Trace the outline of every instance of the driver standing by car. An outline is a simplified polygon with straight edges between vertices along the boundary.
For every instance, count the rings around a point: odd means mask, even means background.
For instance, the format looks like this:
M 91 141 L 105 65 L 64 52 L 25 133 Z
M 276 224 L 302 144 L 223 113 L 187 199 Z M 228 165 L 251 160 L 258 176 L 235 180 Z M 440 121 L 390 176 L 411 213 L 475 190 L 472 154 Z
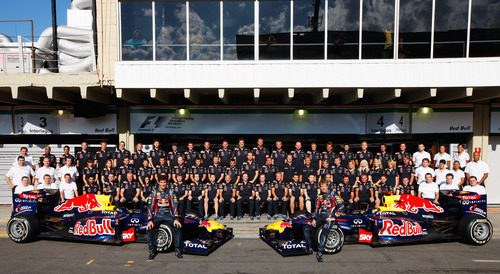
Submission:
M 154 236 L 156 233 L 157 229 L 162 222 L 166 222 L 173 226 L 175 252 L 175 256 L 179 259 L 183 257 L 180 248 L 182 234 L 180 229 L 182 226 L 178 218 L 177 205 L 177 198 L 171 189 L 167 189 L 167 180 L 165 176 L 161 176 L 159 179 L 158 188 L 153 191 L 152 192 L 148 202 L 148 219 L 149 221 L 147 225 L 147 237 L 149 252 L 148 260 L 153 260 L 157 253 L 156 240 Z
M 322 258 L 329 232 L 333 225 L 336 218 L 342 214 L 344 210 L 344 205 L 341 198 L 333 191 L 328 191 L 328 182 L 325 180 L 320 180 L 320 193 L 317 198 L 317 202 L 316 209 L 313 216 L 312 221 L 312 227 L 316 227 L 321 226 L 323 227 L 320 237 L 318 248 L 318 252 L 316 256 L 318 262 L 323 262 L 323 258 Z M 311 233 L 312 228 L 310 226 L 306 226 L 304 235 L 306 241 L 310 247 L 311 239 Z M 312 253 L 309 249 L 308 251 Z

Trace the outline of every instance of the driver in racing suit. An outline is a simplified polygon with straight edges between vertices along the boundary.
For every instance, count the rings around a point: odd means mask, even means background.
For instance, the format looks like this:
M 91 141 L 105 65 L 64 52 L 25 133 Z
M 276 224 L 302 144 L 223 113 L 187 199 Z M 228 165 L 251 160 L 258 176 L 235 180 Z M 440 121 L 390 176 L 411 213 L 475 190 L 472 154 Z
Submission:
M 159 226 L 163 221 L 173 226 L 175 252 L 175 256 L 182 259 L 182 254 L 180 249 L 181 239 L 181 224 L 178 218 L 177 205 L 177 198 L 171 189 L 167 189 L 167 180 L 166 176 L 160 176 L 158 186 L 158 188 L 153 190 L 148 201 L 148 218 L 149 222 L 147 225 L 147 237 L 149 252 L 148 260 L 153 260 L 157 253 L 155 234 Z
M 325 180 L 320 180 L 320 189 L 321 193 L 317 197 L 316 209 L 313 216 L 312 221 L 312 226 L 306 226 L 305 229 L 304 234 L 306 242 L 310 245 L 311 241 L 311 233 L 312 227 L 318 227 L 322 225 L 323 229 L 320 236 L 320 241 L 318 247 L 318 251 L 316 257 L 318 262 L 324 262 L 322 257 L 326 242 L 329 232 L 333 225 L 336 218 L 341 215 L 344 211 L 344 205 L 341 198 L 333 191 L 328 191 L 328 182 Z

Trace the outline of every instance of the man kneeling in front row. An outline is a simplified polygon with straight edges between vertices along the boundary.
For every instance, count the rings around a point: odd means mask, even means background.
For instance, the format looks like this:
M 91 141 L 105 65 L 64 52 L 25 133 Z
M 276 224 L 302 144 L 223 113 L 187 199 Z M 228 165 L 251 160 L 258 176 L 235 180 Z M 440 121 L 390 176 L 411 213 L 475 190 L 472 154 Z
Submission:
M 156 240 L 154 236 L 159 226 L 163 221 L 173 226 L 175 253 L 176 257 L 182 258 L 182 254 L 180 249 L 181 237 L 182 239 L 181 230 L 181 224 L 178 217 L 177 206 L 178 201 L 177 198 L 171 189 L 167 189 L 167 180 L 166 176 L 160 176 L 158 186 L 158 188 L 152 191 L 148 204 L 148 218 L 149 222 L 147 225 L 147 238 L 149 250 L 149 255 L 148 259 L 151 260 L 156 256 L 157 252 Z

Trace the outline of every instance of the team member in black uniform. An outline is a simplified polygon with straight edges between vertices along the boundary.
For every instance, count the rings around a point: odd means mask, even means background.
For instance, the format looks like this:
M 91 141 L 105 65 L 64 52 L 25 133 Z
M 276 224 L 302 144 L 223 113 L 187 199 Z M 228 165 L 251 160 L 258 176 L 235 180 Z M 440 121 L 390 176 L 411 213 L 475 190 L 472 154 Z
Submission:
M 336 185 L 336 189 L 335 190 L 340 197 L 342 198 L 344 205 L 346 205 L 348 212 L 349 212 L 353 209 L 354 195 L 353 188 L 349 183 L 349 178 L 348 176 L 344 176 L 342 182 Z
M 213 208 L 215 212 L 215 220 L 219 219 L 218 218 L 218 209 L 219 209 L 217 193 L 218 195 L 218 187 L 215 174 L 210 174 L 208 175 L 209 181 L 205 184 L 204 189 L 204 195 L 205 193 L 204 202 L 204 220 L 208 220 L 208 216 L 209 204 L 211 202 L 213 202 Z
M 311 165 L 314 169 L 316 173 L 317 170 L 319 170 L 320 164 L 320 162 L 322 158 L 322 154 L 318 151 L 317 150 L 317 144 L 314 142 L 312 142 L 311 145 L 311 150 L 307 151 L 306 156 L 306 158 L 310 158 L 311 160 Z M 307 181 L 307 177 L 303 179 Z
M 104 169 L 101 170 L 99 176 L 102 185 L 103 184 L 109 179 L 109 174 L 113 174 L 116 178 L 117 173 L 116 169 L 112 167 L 113 161 L 112 159 L 108 159 L 104 168 Z
M 188 186 L 183 181 L 183 176 L 182 174 L 173 175 L 176 177 L 175 183 L 173 183 L 171 187 L 176 197 L 178 197 L 178 205 L 179 214 L 180 216 L 184 216 L 184 210 L 186 205 L 186 201 L 188 196 Z
M 167 159 L 167 165 L 171 168 L 177 164 L 179 163 L 177 162 L 179 157 L 183 156 L 183 154 L 182 153 L 178 151 L 178 146 L 175 142 L 171 144 L 172 150 L 173 151 L 168 152 Z
M 154 173 L 155 181 L 157 182 L 159 181 L 159 177 L 161 174 L 165 174 L 166 177 L 167 175 L 167 181 L 170 181 L 172 176 L 171 175 L 170 169 L 168 165 L 167 164 L 166 158 L 163 156 L 162 155 L 159 159 L 159 164 L 155 166 Z
M 375 197 L 376 195 L 375 207 L 378 208 L 382 202 L 383 201 L 383 197 L 386 196 L 393 195 L 395 192 L 393 188 L 388 184 L 387 183 L 387 177 L 383 174 L 380 179 L 380 182 L 376 185 L 375 186 Z
M 341 159 L 341 166 L 345 168 L 348 168 L 348 163 L 355 160 L 355 156 L 353 152 L 350 151 L 350 147 L 349 144 L 344 144 L 344 150 L 339 152 L 339 156 Z
M 248 176 L 249 182 L 253 184 L 257 179 L 259 174 L 259 168 L 257 164 L 253 161 L 253 154 L 254 153 L 250 152 L 247 155 L 247 160 L 241 164 L 241 174 L 246 173 Z
M 254 220 L 254 211 L 255 207 L 254 200 L 255 194 L 253 190 L 253 183 L 249 182 L 249 177 L 247 173 L 242 173 L 242 179 L 240 183 L 236 187 L 236 200 L 238 215 L 238 220 L 241 220 L 243 213 L 243 203 L 247 201 L 249 208 L 249 214 L 250 220 Z
M 204 166 L 203 167 L 201 158 L 197 158 L 195 161 L 195 165 L 190 167 L 189 172 L 189 176 L 192 182 L 194 180 L 193 176 L 196 174 L 200 175 L 200 182 L 205 182 L 207 178 L 206 174 L 206 170 Z
M 83 190 L 83 194 L 101 194 L 101 190 L 100 186 L 101 185 L 96 182 L 94 177 L 89 177 L 88 180 L 88 185 L 84 186 Z
M 411 166 L 410 157 L 406 156 L 405 155 L 402 165 L 398 166 L 399 181 L 401 182 L 403 178 L 407 177 L 408 179 L 409 177 L 409 184 L 414 186 L 416 185 L 415 178 L 415 169 L 412 164 Z
M 335 157 L 334 161 L 334 165 L 330 167 L 331 174 L 333 175 L 333 182 L 337 184 L 341 182 L 342 182 L 344 174 L 345 174 L 345 169 L 341 164 L 341 158 L 339 157 Z
M 240 171 L 236 166 L 236 161 L 235 159 L 231 159 L 230 162 L 230 166 L 226 168 L 224 172 L 224 176 L 225 176 L 229 175 L 231 178 L 231 183 L 232 185 L 236 185 L 239 183 L 240 179 Z
M 318 185 L 316 182 L 316 177 L 312 175 L 310 175 L 307 181 L 302 184 L 302 194 L 304 198 L 305 202 L 305 207 L 308 213 L 312 213 L 316 204 L 316 200 L 318 195 L 319 189 Z
M 322 160 L 327 160 L 329 164 L 329 166 L 333 165 L 334 161 L 334 160 L 337 156 L 333 149 L 333 145 L 332 142 L 328 142 L 326 145 L 326 151 L 322 152 L 321 157 Z
M 273 202 L 272 200 L 274 220 L 278 218 L 278 205 L 281 204 L 281 213 L 284 219 L 285 217 L 286 219 L 287 212 L 288 196 L 288 192 L 287 183 L 283 181 L 283 179 L 281 173 L 276 173 L 276 180 L 272 183 L 271 188 L 271 192 L 273 196 Z
M 391 160 L 392 160 L 391 156 L 387 151 L 386 152 L 387 148 L 385 144 L 381 144 L 380 147 L 380 151 L 376 153 L 375 158 L 380 160 L 383 168 L 387 168 L 387 162 Z
M 282 177 L 285 182 L 290 182 L 292 179 L 293 174 L 302 170 L 297 170 L 293 164 L 293 156 L 290 154 L 288 154 L 283 169 L 283 177 Z
M 110 173 L 107 180 L 102 183 L 102 191 L 104 195 L 108 195 L 112 196 L 114 204 L 118 204 L 120 200 L 120 184 L 117 179 L 115 175 L 116 174 Z
M 306 157 L 306 153 L 302 150 L 302 143 L 298 141 L 297 141 L 295 145 L 295 151 L 294 149 L 291 153 L 293 158 L 293 166 L 295 167 L 296 171 L 301 171 L 304 165 L 304 161 Z
M 285 161 L 287 157 L 287 153 L 282 149 L 282 142 L 280 141 L 276 141 L 275 143 L 276 149 L 272 152 L 271 156 L 273 163 L 274 166 L 276 166 L 277 170 L 281 172 L 283 172 L 283 168 L 285 164 Z
M 366 141 L 363 141 L 361 144 L 361 150 L 356 153 L 356 165 L 359 166 L 362 160 L 366 160 L 367 161 L 369 166 L 372 166 L 374 157 L 372 152 L 368 151 L 368 145 Z
M 144 181 L 144 185 L 141 185 L 140 187 L 141 191 L 140 200 L 140 208 L 142 211 L 146 207 L 148 203 L 148 199 L 150 198 L 151 194 L 154 190 L 156 188 L 156 184 L 152 182 L 149 178 L 150 177 L 145 177 Z M 168 183 L 167 184 L 167 188 L 170 189 L 170 187 Z
M 153 149 L 150 150 L 149 158 L 149 162 L 151 166 L 151 167 L 155 167 L 159 165 L 160 165 L 160 158 L 166 156 L 165 151 L 162 149 L 161 149 L 159 140 L 154 140 L 153 143 Z
M 235 205 L 236 201 L 235 196 L 235 190 L 231 175 L 228 174 L 224 176 L 224 180 L 222 183 L 218 185 L 219 191 L 219 210 L 220 218 L 218 219 L 223 220 L 225 217 L 225 208 L 226 204 L 229 204 L 230 208 L 230 216 L 231 220 L 233 220 L 235 216 Z
M 224 177 L 224 168 L 221 164 L 220 166 L 220 161 L 218 156 L 214 156 L 213 159 L 213 164 L 209 165 L 206 171 L 209 174 L 214 174 L 216 177 L 216 183 L 220 183 L 223 181 Z
M 177 174 L 182 174 L 184 183 L 185 182 L 188 181 L 189 177 L 189 171 L 188 167 L 184 164 L 184 158 L 181 156 L 180 155 L 177 159 L 177 164 L 172 167 L 171 165 L 170 169 L 171 173 L 174 180 L 175 182 L 177 179 Z
M 89 183 L 88 182 L 90 177 L 94 177 L 94 182 L 98 181 L 99 179 L 99 173 L 97 169 L 97 168 L 94 167 L 92 159 L 88 159 L 87 162 L 87 167 L 84 168 L 83 173 L 83 181 L 85 186 L 88 186 Z
M 142 166 L 143 160 L 148 160 L 148 155 L 142 150 L 143 146 L 143 144 L 139 142 L 139 143 L 136 144 L 136 150 L 133 154 L 132 152 L 132 164 L 136 171 Z
M 331 174 L 331 171 L 330 166 L 328 160 L 323 160 L 322 159 L 320 168 L 317 172 L 317 174 L 320 179 L 321 180 L 325 179 L 327 174 Z
M 120 140 L 119 147 L 115 152 L 114 155 L 114 167 L 117 168 L 121 167 L 123 165 L 123 161 L 125 157 L 129 158 L 130 160 L 131 154 L 129 150 L 125 149 L 125 142 Z
M 134 179 L 133 173 L 127 173 L 126 178 L 121 184 L 120 187 L 121 195 L 120 202 L 121 206 L 124 206 L 130 208 L 137 209 L 139 208 L 140 198 L 141 189 L 140 188 L 140 184 L 135 180 Z
M 206 169 L 214 163 L 213 160 L 216 155 L 215 151 L 213 151 L 210 147 L 210 143 L 209 141 L 205 141 L 204 144 L 204 149 L 200 152 L 200 156 L 203 161 L 203 163 L 202 163 L 205 168 Z
M 59 167 L 61 167 L 65 165 L 65 162 L 67 158 L 71 158 L 72 160 L 72 164 L 73 166 L 76 162 L 76 160 L 74 156 L 70 154 L 70 147 L 66 145 L 63 149 L 64 153 L 64 154 L 60 156 L 59 161 Z
M 145 178 L 149 178 L 150 181 L 153 181 L 154 177 L 154 170 L 153 168 L 149 166 L 149 162 L 146 158 L 142 161 L 142 165 L 138 171 L 138 175 L 137 177 L 141 185 L 145 185 Z
M 323 229 L 321 234 L 319 243 L 318 248 L 318 252 L 316 256 L 318 262 L 324 262 L 322 257 L 327 239 L 330 231 L 334 223 L 335 219 L 344 213 L 344 206 L 341 198 L 333 191 L 329 192 L 328 189 L 328 185 L 326 181 L 320 181 L 320 193 L 317 199 L 316 209 L 314 213 L 312 223 L 312 227 L 322 226 Z M 304 236 L 306 236 L 306 242 L 311 243 L 310 236 L 312 228 L 309 226 L 305 226 Z M 309 251 L 311 254 L 312 252 L 310 249 Z
M 387 184 L 393 188 L 394 189 L 398 186 L 400 181 L 399 180 L 398 171 L 396 168 L 396 162 L 392 160 L 389 160 L 387 164 L 387 168 L 385 169 L 383 174 L 386 175 L 387 179 Z
M 269 150 L 263 146 L 264 143 L 263 138 L 258 138 L 257 143 L 257 147 L 254 147 L 252 151 L 255 158 L 255 161 L 258 167 L 259 168 L 260 168 L 266 164 L 266 159 L 269 155 Z
M 193 142 L 189 142 L 187 148 L 188 146 L 188 150 L 184 152 L 184 158 L 188 167 L 191 167 L 195 165 L 195 162 L 198 157 L 199 159 L 199 154 L 198 152 L 194 150 L 194 144 Z
M 275 180 L 275 173 L 279 171 L 278 170 L 272 163 L 272 161 L 271 157 L 267 157 L 266 160 L 266 164 L 260 168 L 260 175 L 265 175 L 266 181 L 267 182 L 271 182 Z
M 261 211 L 259 210 L 265 206 L 267 206 L 267 219 L 270 220 L 271 218 L 272 210 L 272 206 L 271 191 L 269 185 L 269 181 L 267 181 L 265 174 L 261 174 L 259 177 L 259 181 L 255 184 L 254 188 L 255 196 L 255 208 L 256 216 L 257 220 L 260 220 L 261 215 Z
M 302 182 L 308 178 L 311 174 L 316 176 L 318 169 L 315 169 L 311 164 L 311 158 L 306 157 L 304 161 L 304 164 L 300 172 L 299 181 Z
M 358 171 L 359 170 L 355 169 L 355 163 L 354 161 L 350 161 L 347 168 L 345 170 L 344 176 L 348 176 L 349 178 L 349 185 L 353 187 L 356 182 L 358 177 Z
M 197 202 L 198 204 L 198 211 L 201 217 L 204 213 L 204 186 L 200 181 L 200 175 L 196 173 L 193 177 L 193 181 L 190 185 L 188 190 L 187 211 L 190 211 L 192 207 L 193 202 Z
M 147 236 L 149 252 L 149 260 L 153 260 L 157 253 L 156 246 L 156 240 L 154 236 L 156 233 L 157 229 L 162 222 L 167 222 L 173 227 L 175 252 L 176 257 L 182 258 L 182 254 L 180 248 L 181 239 L 182 237 L 180 228 L 182 226 L 178 218 L 177 205 L 177 198 L 172 190 L 167 189 L 166 177 L 161 177 L 158 184 L 158 188 L 153 191 L 149 200 L 148 207 L 148 218 L 149 222 L 147 225 Z
M 233 157 L 233 153 L 228 147 L 228 142 L 227 140 L 223 140 L 222 144 L 222 148 L 218 150 L 217 155 L 220 159 L 220 164 L 224 167 L 228 167 L 230 159 Z
M 101 147 L 100 150 L 95 153 L 95 160 L 94 164 L 97 168 L 100 171 L 105 168 L 107 160 L 113 160 L 113 152 L 107 148 L 107 142 L 103 140 L 100 144 Z
M 357 183 L 354 187 L 355 196 L 354 201 L 354 208 L 356 209 L 360 209 L 360 205 L 361 203 L 368 204 L 368 208 L 374 208 L 375 196 L 373 185 L 372 183 L 368 181 L 368 177 L 366 174 L 362 174 L 360 178 L 360 182 Z
M 245 147 L 245 142 L 243 138 L 240 138 L 238 142 L 238 147 L 237 147 L 234 149 L 232 157 L 236 159 L 236 166 L 237 168 L 241 168 L 242 163 L 246 161 L 247 159 L 247 154 L 249 153 L 249 149 Z
M 57 159 L 55 155 L 51 154 L 51 147 L 49 146 L 45 146 L 44 151 L 46 152 L 40 156 L 39 161 L 39 167 L 42 167 L 43 165 L 43 159 L 45 158 L 49 158 L 49 166 L 55 168 L 56 168 L 57 163 Z
M 415 195 L 415 189 L 413 185 L 409 184 L 409 178 L 407 177 L 403 177 L 401 184 L 397 187 L 396 192 L 397 195 L 404 195 L 406 194 Z
M 77 159 L 76 165 L 79 174 L 83 175 L 85 167 L 87 166 L 87 161 L 89 160 L 93 161 L 93 157 L 92 153 L 87 150 L 89 145 L 85 141 L 81 143 L 81 150 L 76 153 L 76 161 Z M 81 193 L 83 186 L 87 184 L 83 181 L 83 176 L 80 176 L 78 181 L 76 182 L 77 184 L 78 189 L 79 193 Z
M 401 143 L 400 146 L 400 151 L 394 153 L 393 160 L 395 160 L 398 167 L 404 164 L 404 158 L 407 157 L 410 159 L 412 158 L 412 155 L 407 151 L 406 150 L 406 145 L 405 143 Z M 411 165 L 411 161 L 409 162 Z
M 384 173 L 384 169 L 382 166 L 381 160 L 376 158 L 373 162 L 373 167 L 369 172 L 369 179 L 375 184 L 377 184 L 379 182 L 380 178 Z
M 298 174 L 294 174 L 292 178 L 292 180 L 288 185 L 288 192 L 290 199 L 290 212 L 293 217 L 293 214 L 294 216 L 296 203 L 298 203 L 299 207 L 299 211 L 304 209 L 304 199 L 302 195 L 302 185 L 300 181 L 299 180 L 299 176 Z M 313 176 L 315 175 L 313 174 L 309 174 Z
M 132 165 L 129 164 L 129 159 L 126 155 L 125 158 L 123 160 L 123 165 L 119 167 L 118 172 L 118 180 L 120 183 L 124 181 L 126 178 L 128 173 L 132 173 L 135 178 L 135 170 Z

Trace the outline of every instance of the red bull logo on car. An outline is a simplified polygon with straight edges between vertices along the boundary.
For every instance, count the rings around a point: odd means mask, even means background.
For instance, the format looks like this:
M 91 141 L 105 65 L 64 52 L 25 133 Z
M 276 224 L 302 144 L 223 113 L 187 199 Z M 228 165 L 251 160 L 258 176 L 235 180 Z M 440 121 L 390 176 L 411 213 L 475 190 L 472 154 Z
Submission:
M 107 235 L 114 235 L 115 231 L 111 225 L 111 219 L 102 219 L 102 223 L 99 224 L 93 219 L 87 221 L 85 225 L 81 225 L 80 221 L 76 223 L 73 232 L 74 235 L 81 236 L 86 236 Z
M 54 211 L 58 212 L 71 210 L 74 208 L 78 208 L 78 212 L 85 212 L 96 208 L 100 208 L 103 206 L 98 200 L 95 194 L 85 194 L 87 195 L 82 195 L 72 199 L 68 200 L 54 208 Z
M 281 228 L 288 228 L 286 227 L 292 228 L 292 225 L 288 222 L 281 222 L 279 226 Z
M 412 213 L 417 213 L 419 209 L 423 209 L 427 212 L 431 212 L 440 213 L 444 212 L 443 208 L 439 206 L 434 204 L 427 200 L 413 195 L 400 195 L 399 201 L 395 204 L 394 203 L 393 208 L 397 209 L 401 209 Z
M 422 235 L 422 229 L 419 223 L 415 223 L 407 221 L 402 221 L 401 225 L 396 224 L 391 220 L 383 220 L 383 226 L 379 233 L 379 236 L 411 236 Z

